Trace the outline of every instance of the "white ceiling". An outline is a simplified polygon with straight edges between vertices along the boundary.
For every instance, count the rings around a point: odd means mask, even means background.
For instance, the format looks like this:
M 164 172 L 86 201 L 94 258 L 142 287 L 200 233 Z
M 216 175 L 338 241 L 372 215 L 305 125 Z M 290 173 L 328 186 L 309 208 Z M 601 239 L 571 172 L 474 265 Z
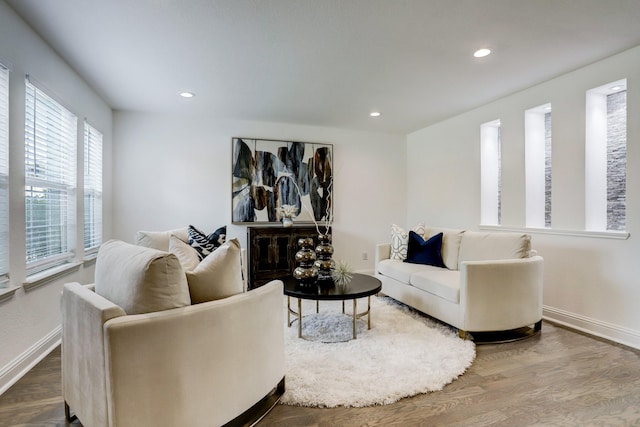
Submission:
M 640 0 L 188 0 L 6 0 L 115 110 L 178 113 L 202 113 L 214 117 L 292 123 L 387 132 L 407 133 L 640 44 Z M 494 54 L 482 59 L 472 58 L 473 50 L 489 46 Z M 177 95 L 184 90 L 196 92 L 196 97 L 187 101 Z M 383 112 L 376 120 L 367 115 L 373 109 Z

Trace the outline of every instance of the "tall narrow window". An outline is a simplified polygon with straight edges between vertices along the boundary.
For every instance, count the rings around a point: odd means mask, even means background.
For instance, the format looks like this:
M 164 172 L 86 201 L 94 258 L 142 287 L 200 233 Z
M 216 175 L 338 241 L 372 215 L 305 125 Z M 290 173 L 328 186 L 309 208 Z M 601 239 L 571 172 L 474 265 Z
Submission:
M 102 145 L 103 135 L 89 124 L 85 122 L 84 131 L 84 244 L 85 254 L 89 254 L 96 251 L 102 242 Z
M 0 288 L 6 284 L 9 271 L 9 218 L 8 175 L 8 132 L 9 124 L 8 120 L 9 108 L 8 96 L 9 70 L 0 64 Z
M 70 260 L 73 256 L 75 233 L 76 150 L 77 138 L 77 117 L 26 79 L 25 140 L 25 187 L 26 221 L 26 257 L 28 273 L 33 273 Z
M 499 119 L 481 125 L 481 225 L 500 225 L 501 221 L 501 128 Z
M 588 91 L 586 97 L 586 105 L 585 190 L 585 225 L 588 230 L 603 231 L 624 231 L 626 227 L 626 151 L 627 145 L 626 78 Z
M 607 95 L 607 229 L 621 231 L 626 229 L 626 146 L 627 90 L 623 90 Z
M 547 104 L 525 111 L 525 159 L 526 181 L 526 227 L 547 228 L 551 227 L 551 146 L 552 142 L 551 135 L 551 104 Z

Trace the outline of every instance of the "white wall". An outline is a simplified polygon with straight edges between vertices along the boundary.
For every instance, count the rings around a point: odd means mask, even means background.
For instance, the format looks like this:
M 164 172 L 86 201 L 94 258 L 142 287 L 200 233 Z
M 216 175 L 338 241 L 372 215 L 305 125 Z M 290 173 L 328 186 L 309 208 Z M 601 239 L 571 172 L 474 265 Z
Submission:
M 640 241 L 636 235 L 640 229 L 640 91 L 640 46 L 620 54 L 410 134 L 407 138 L 408 219 L 410 223 L 421 221 L 434 225 L 478 230 L 480 218 L 480 124 L 500 118 L 502 126 L 502 226 L 506 228 L 525 228 L 524 110 L 549 102 L 552 106 L 552 223 L 555 230 L 585 230 L 585 177 L 585 91 L 622 78 L 628 78 L 627 163 L 627 231 L 631 234 L 628 240 L 615 240 L 574 235 L 554 235 L 532 232 L 534 246 L 545 259 L 545 275 L 544 292 L 545 316 L 584 330 L 640 348 L 640 288 L 638 280 L 640 276 Z
M 391 223 L 404 221 L 406 211 L 405 163 L 405 137 L 400 135 L 358 132 L 326 128 L 274 123 L 217 120 L 207 117 L 115 112 L 114 117 L 114 217 L 114 236 L 131 243 L 137 230 L 166 230 L 192 224 L 207 233 L 222 225 L 228 225 L 228 238 L 237 237 L 246 248 L 246 226 L 231 225 L 231 138 L 235 136 L 334 144 L 334 222 L 333 227 L 334 259 L 347 261 L 355 271 L 372 271 L 375 243 L 388 240 Z M 362 260 L 362 252 L 368 252 L 368 261 Z
M 0 393 L 59 341 L 60 335 L 60 294 L 63 283 L 68 281 L 91 282 L 93 275 L 93 266 L 81 267 L 79 271 L 26 292 L 21 288 L 25 278 L 24 205 L 24 124 L 25 74 L 31 74 L 47 92 L 59 100 L 78 117 L 80 124 L 86 116 L 90 123 L 104 134 L 104 202 L 105 214 L 104 235 L 110 237 L 111 227 L 109 211 L 111 206 L 110 177 L 112 119 L 111 108 L 44 42 L 22 21 L 4 1 L 0 1 L 0 61 L 10 69 L 10 286 L 19 288 L 12 298 L 0 304 Z

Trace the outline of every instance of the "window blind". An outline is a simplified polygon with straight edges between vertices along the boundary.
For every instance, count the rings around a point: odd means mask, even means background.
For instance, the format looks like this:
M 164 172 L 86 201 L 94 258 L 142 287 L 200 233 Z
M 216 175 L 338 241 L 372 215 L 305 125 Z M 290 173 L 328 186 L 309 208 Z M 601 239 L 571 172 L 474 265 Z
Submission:
M 30 82 L 27 77 L 26 86 L 25 131 L 25 192 L 26 214 L 26 258 L 28 274 L 39 271 L 73 258 L 75 221 L 76 144 L 77 134 L 77 117 Z
M 8 234 L 9 230 L 8 207 L 9 202 L 8 195 L 8 132 L 9 124 L 8 120 L 9 110 L 9 94 L 8 90 L 9 76 L 9 70 L 0 64 L 0 287 L 2 287 L 2 282 L 7 278 L 9 271 L 9 247 Z
M 103 135 L 85 121 L 84 132 L 84 244 L 85 254 L 95 252 L 102 242 L 102 149 Z

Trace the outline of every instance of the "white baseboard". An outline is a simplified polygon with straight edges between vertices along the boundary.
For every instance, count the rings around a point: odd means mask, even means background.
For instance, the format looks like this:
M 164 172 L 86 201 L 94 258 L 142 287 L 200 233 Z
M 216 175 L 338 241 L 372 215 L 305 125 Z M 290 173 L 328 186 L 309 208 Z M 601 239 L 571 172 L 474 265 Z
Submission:
M 585 333 L 596 336 L 640 350 L 640 331 L 626 328 L 616 325 L 570 312 L 545 305 L 543 308 L 543 318 L 567 327 L 578 330 Z
M 0 396 L 6 391 L 61 343 L 61 325 L 56 328 L 8 364 L 0 369 Z

